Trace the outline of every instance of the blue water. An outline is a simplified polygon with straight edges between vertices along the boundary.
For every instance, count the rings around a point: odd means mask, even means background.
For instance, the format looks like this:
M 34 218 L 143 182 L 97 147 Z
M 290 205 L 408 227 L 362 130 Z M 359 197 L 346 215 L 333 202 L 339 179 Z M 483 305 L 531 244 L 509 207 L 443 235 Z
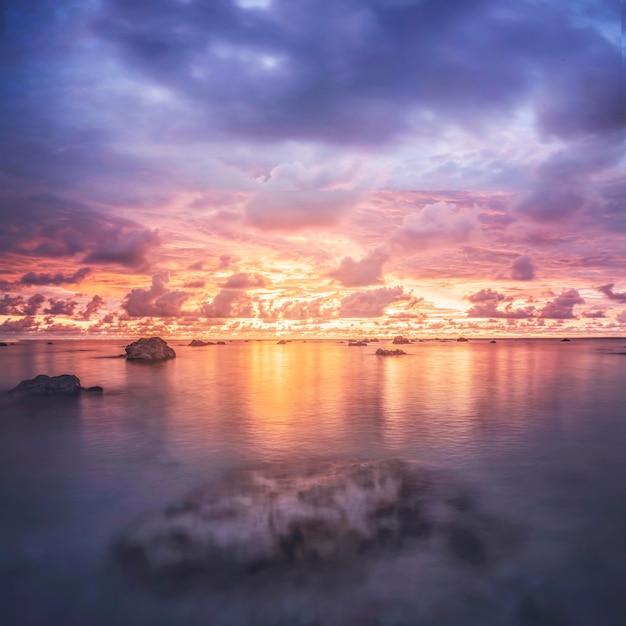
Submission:
M 146 366 L 111 357 L 123 352 L 124 341 L 25 341 L 0 349 L 0 624 L 21 626 L 57 624 L 64 626 L 133 625 L 284 626 L 537 625 L 626 625 L 626 350 L 626 339 L 574 340 L 569 343 L 544 339 L 410 344 L 404 357 L 376 358 L 374 350 L 385 343 L 355 349 L 336 342 L 228 342 L 226 346 L 187 347 L 170 340 L 178 355 L 174 361 Z M 476 568 L 456 560 L 438 544 L 420 546 L 359 563 L 341 580 L 244 584 L 225 589 L 201 588 L 173 592 L 133 579 L 116 560 L 110 547 L 118 534 L 141 515 L 162 509 L 198 486 L 218 481 L 226 471 L 269 461 L 372 459 L 402 457 L 434 468 L 470 490 L 481 507 L 496 519 L 520 529 L 521 543 L 489 567 Z M 27 402 L 9 400 L 4 393 L 23 379 L 39 375 L 77 374 L 84 386 L 102 385 L 105 394 Z

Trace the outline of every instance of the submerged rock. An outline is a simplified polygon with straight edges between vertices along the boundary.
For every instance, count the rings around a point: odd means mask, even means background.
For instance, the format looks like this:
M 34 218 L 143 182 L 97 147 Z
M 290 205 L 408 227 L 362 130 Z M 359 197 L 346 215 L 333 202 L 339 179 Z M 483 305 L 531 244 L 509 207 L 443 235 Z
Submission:
M 63 395 L 75 395 L 83 391 L 87 391 L 93 393 L 103 393 L 102 387 L 98 386 L 91 387 L 86 389 L 80 385 L 80 380 L 74 375 L 65 374 L 52 377 L 45 375 L 39 375 L 32 379 L 23 380 L 13 389 L 8 392 L 12 395 L 19 396 Z
M 392 356 L 404 355 L 408 354 L 401 349 L 384 349 L 378 348 L 380 349 L 377 349 L 375 354 L 379 356 Z
M 176 357 L 175 351 L 167 345 L 167 343 L 159 337 L 154 337 L 150 338 L 142 338 L 130 344 L 125 347 L 126 354 L 126 358 L 130 360 L 157 361 L 172 359 Z
M 236 583 L 244 577 L 258 572 L 289 571 L 294 568 L 331 570 L 369 555 L 377 556 L 440 533 L 445 540 L 434 545 L 447 545 L 450 556 L 471 565 L 485 565 L 495 553 L 489 545 L 489 535 L 497 536 L 490 527 L 482 527 L 467 495 L 440 485 L 432 472 L 407 461 L 393 459 L 380 461 L 335 464 L 327 463 L 293 466 L 274 464 L 259 468 L 234 471 L 217 484 L 198 490 L 176 505 L 138 521 L 121 534 L 116 543 L 117 554 L 132 571 L 148 580 L 175 581 L 199 576 L 204 581 Z

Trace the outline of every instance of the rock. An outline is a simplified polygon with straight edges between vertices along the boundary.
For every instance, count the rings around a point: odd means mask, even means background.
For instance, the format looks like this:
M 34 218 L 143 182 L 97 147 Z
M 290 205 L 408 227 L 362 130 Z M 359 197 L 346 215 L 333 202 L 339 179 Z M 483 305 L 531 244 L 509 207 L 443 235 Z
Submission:
M 470 341 L 468 339 L 463 337 L 460 337 L 455 341 L 460 342 L 466 342 Z
M 87 388 L 83 388 L 84 391 L 90 393 L 98 394 L 102 394 L 104 389 L 100 386 L 92 386 Z
M 287 342 L 283 339 L 282 339 L 277 342 L 277 345 L 286 345 Z
M 47 341 L 47 345 L 53 345 L 53 342 L 49 341 L 48 343 Z
M 372 342 L 379 342 L 379 339 L 377 338 L 371 338 L 367 341 Z
M 562 341 L 560 342 L 570 342 L 570 339 L 566 338 L 564 338 L 560 340 Z
M 153 337 L 149 338 L 142 338 L 130 344 L 125 347 L 127 360 L 138 360 L 155 362 L 176 358 L 175 351 L 167 345 L 165 341 L 158 337 Z
M 217 340 L 216 345 L 225 345 L 227 344 L 223 341 L 218 341 Z
M 39 375 L 32 379 L 24 380 L 19 383 L 15 388 L 9 391 L 10 394 L 20 396 L 59 395 L 74 395 L 79 393 L 82 389 L 79 379 L 73 375 L 65 374 L 63 375 L 51 377 L 46 375 Z
M 495 340 L 491 340 L 490 342 L 491 344 L 495 344 L 497 342 Z
M 238 584 L 246 577 L 262 572 L 264 577 L 272 573 L 330 571 L 418 544 L 426 550 L 438 545 L 451 557 L 473 567 L 485 567 L 504 556 L 519 539 L 519 533 L 512 526 L 480 513 L 467 492 L 441 480 L 437 473 L 398 458 L 378 461 L 332 463 L 270 464 L 254 469 L 235 470 L 213 485 L 200 489 L 162 512 L 148 515 L 131 525 L 118 536 L 114 546 L 122 564 L 146 581 L 179 583 L 195 579 L 205 583 Z M 437 534 L 443 540 L 423 541 Z
M 8 345 L 8 344 L 4 342 L 0 342 L 0 347 L 7 347 Z
M 215 342 L 207 341 L 206 342 L 201 340 L 194 339 L 188 344 L 186 345 L 193 347 L 202 347 L 210 345 L 215 345 Z
M 409 344 L 410 340 L 401 336 L 397 336 L 393 338 L 392 344 L 398 345 L 399 344 Z
M 378 348 L 380 349 L 377 349 L 375 354 L 379 356 L 391 356 L 406 355 L 406 351 L 405 353 L 402 349 L 384 349 Z
M 348 344 L 349 347 L 355 347 L 366 346 L 369 344 L 365 341 L 358 341 L 350 340 Z

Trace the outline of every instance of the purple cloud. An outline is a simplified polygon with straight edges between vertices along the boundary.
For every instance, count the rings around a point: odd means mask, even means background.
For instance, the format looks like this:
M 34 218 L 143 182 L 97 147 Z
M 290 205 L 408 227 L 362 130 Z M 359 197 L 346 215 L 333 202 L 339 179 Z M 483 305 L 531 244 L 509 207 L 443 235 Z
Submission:
M 152 285 L 148 288 L 135 288 L 127 295 L 122 303 L 122 307 L 129 317 L 176 317 L 182 315 L 182 306 L 189 297 L 187 292 L 168 289 L 169 277 L 169 272 L 162 272 L 152 276 Z
M 585 300 L 580 295 L 576 289 L 570 289 L 564 291 L 552 301 L 546 304 L 539 312 L 539 317 L 546 319 L 577 319 L 573 311 L 574 306 L 578 304 L 584 304 Z
M 525 281 L 532 280 L 535 276 L 535 268 L 534 263 L 531 257 L 527 255 L 523 255 L 515 258 L 511 266 L 511 278 L 514 280 Z
M 610 283 L 608 284 L 597 287 L 597 290 L 602 293 L 611 300 L 622 302 L 626 302 L 626 292 L 615 292 L 614 289 L 615 283 Z
M 338 268 L 330 272 L 328 276 L 333 278 L 338 281 L 341 285 L 348 287 L 366 286 L 383 283 L 382 269 L 385 262 L 389 259 L 389 254 L 384 250 L 379 248 L 371 251 L 364 257 L 356 262 L 350 255 L 342 259 Z
M 92 272 L 92 268 L 88 267 L 84 267 L 79 269 L 72 274 L 68 274 L 58 273 L 54 274 L 29 272 L 23 275 L 19 282 L 25 285 L 57 285 L 78 283 L 82 281 L 88 274 Z
M 405 293 L 402 287 L 399 286 L 391 288 L 382 287 L 377 289 L 355 292 L 343 298 L 341 301 L 339 309 L 339 316 L 345 318 L 356 317 L 381 317 L 384 313 L 386 307 L 393 303 L 410 299 L 409 295 Z

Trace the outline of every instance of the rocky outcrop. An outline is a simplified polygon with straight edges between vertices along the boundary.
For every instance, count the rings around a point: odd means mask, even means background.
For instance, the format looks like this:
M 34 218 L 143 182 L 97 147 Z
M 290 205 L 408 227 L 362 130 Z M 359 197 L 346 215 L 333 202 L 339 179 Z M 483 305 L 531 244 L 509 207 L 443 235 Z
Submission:
M 8 345 L 8 344 L 4 342 L 0 342 L 0 347 L 7 347 Z
M 81 386 L 80 381 L 75 375 L 64 374 L 64 375 L 55 376 L 39 375 L 32 379 L 23 380 L 13 389 L 8 392 L 12 395 L 23 397 L 29 396 L 70 395 L 76 395 L 82 391 L 93 393 L 103 393 L 102 387 L 96 386 L 85 388 Z
M 375 354 L 379 356 L 393 356 L 406 355 L 406 351 L 405 353 L 402 349 L 384 349 L 378 348 L 380 349 L 377 349 Z
M 215 342 L 207 341 L 206 342 L 201 340 L 193 339 L 188 345 L 188 346 L 193 347 L 201 347 L 211 345 L 215 345 Z
M 282 339 L 277 342 L 277 345 L 286 345 L 286 340 Z
M 497 553 L 487 542 L 490 536 L 503 535 L 483 526 L 486 519 L 477 515 L 467 494 L 448 485 L 441 486 L 433 473 L 410 462 L 393 459 L 358 463 L 325 463 L 294 466 L 274 464 L 259 468 L 235 471 L 216 484 L 199 490 L 163 512 L 150 515 L 138 521 L 119 536 L 115 548 L 123 563 L 146 580 L 175 581 L 197 577 L 204 582 L 237 583 L 243 578 L 261 571 L 265 574 L 293 569 L 334 568 L 369 556 L 378 556 L 439 532 L 452 556 L 474 565 L 484 565 Z
M 460 337 L 455 341 L 460 342 L 466 342 L 470 341 L 468 339 L 463 337 Z
M 410 340 L 401 336 L 397 336 L 393 338 L 392 344 L 398 345 L 399 344 L 409 344 Z
M 136 360 L 141 361 L 154 362 L 172 359 L 176 357 L 175 351 L 167 345 L 165 341 L 158 337 L 142 338 L 130 344 L 125 347 L 127 360 Z
M 358 347 L 367 346 L 369 342 L 361 340 L 357 341 L 353 340 L 350 340 L 348 344 L 349 347 Z

